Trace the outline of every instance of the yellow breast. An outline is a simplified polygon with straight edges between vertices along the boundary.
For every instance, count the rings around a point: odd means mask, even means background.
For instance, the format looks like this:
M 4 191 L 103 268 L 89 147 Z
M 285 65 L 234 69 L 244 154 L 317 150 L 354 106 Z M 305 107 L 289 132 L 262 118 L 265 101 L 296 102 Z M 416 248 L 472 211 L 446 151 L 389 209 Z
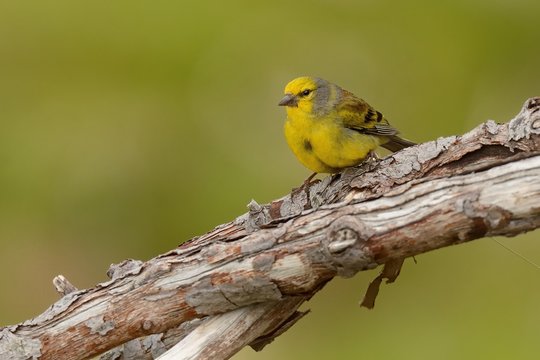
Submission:
M 381 141 L 376 137 L 362 134 L 356 131 L 343 127 L 337 114 L 331 113 L 323 117 L 314 117 L 296 108 L 287 108 L 288 117 L 285 126 L 285 136 L 290 148 L 304 166 L 317 173 L 336 173 L 347 167 L 356 165 L 366 158 L 369 152 L 375 149 Z

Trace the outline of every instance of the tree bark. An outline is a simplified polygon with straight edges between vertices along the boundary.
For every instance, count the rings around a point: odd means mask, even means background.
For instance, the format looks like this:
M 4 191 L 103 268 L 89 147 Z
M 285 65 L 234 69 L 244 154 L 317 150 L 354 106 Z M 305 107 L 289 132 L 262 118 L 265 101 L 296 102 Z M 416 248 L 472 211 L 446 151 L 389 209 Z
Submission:
M 248 213 L 147 262 L 128 260 L 109 269 L 111 280 L 82 291 L 55 281 L 65 295 L 41 315 L 25 322 L 0 329 L 0 359 L 88 359 L 114 348 L 103 357 L 110 359 L 151 359 L 163 354 L 161 359 L 226 359 L 248 344 L 259 350 L 303 316 L 296 309 L 335 276 L 351 277 L 358 272 L 384 264 L 400 263 L 404 258 L 440 248 L 488 236 L 512 236 L 538 228 L 540 220 L 540 97 L 527 100 L 518 116 L 503 126 L 490 120 L 462 136 L 451 136 L 408 148 L 380 160 L 369 161 L 292 193 L 267 205 L 250 202 Z

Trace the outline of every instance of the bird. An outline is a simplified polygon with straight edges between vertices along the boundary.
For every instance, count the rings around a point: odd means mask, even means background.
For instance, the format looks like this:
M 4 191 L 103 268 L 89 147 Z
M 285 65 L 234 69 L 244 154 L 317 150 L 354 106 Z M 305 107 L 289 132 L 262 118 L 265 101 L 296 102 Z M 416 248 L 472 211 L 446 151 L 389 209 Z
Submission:
M 347 168 L 355 166 L 362 162 L 380 146 L 394 152 L 417 144 L 398 136 L 398 130 L 391 126 L 382 113 L 376 110 L 365 101 L 352 93 L 326 80 L 316 77 L 303 76 L 294 79 L 287 84 L 284 90 L 284 95 L 277 105 L 286 107 L 287 117 L 284 127 L 285 138 L 290 148 L 299 161 L 314 173 L 306 180 L 307 184 L 317 173 L 338 173 Z

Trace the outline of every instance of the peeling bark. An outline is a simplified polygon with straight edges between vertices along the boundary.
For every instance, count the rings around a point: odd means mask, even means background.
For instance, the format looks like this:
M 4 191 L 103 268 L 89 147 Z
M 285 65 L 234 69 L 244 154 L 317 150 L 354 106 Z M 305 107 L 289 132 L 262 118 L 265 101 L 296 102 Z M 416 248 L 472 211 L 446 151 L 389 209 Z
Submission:
M 109 269 L 111 280 L 89 289 L 79 290 L 60 281 L 55 282 L 64 296 L 38 317 L 0 330 L 0 359 L 88 359 L 121 345 L 103 356 L 108 359 L 151 359 L 163 354 L 161 358 L 225 359 L 250 343 L 258 350 L 288 328 L 303 315 L 296 309 L 335 276 L 350 277 L 360 271 L 446 246 L 494 235 L 511 236 L 538 228 L 540 223 L 540 98 L 534 98 L 527 101 L 519 114 L 506 125 L 488 121 L 462 136 L 447 137 L 408 148 L 378 161 L 370 161 L 323 180 L 266 205 L 250 202 L 248 213 L 147 262 L 128 260 Z

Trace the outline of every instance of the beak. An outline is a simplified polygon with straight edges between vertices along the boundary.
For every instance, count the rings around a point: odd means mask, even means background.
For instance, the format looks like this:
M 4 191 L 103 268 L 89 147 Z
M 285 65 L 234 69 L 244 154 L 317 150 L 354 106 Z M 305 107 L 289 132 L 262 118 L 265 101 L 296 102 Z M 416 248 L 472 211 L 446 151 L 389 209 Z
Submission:
M 296 107 L 298 104 L 296 96 L 290 93 L 286 93 L 285 95 L 278 104 L 280 106 L 285 106 Z

